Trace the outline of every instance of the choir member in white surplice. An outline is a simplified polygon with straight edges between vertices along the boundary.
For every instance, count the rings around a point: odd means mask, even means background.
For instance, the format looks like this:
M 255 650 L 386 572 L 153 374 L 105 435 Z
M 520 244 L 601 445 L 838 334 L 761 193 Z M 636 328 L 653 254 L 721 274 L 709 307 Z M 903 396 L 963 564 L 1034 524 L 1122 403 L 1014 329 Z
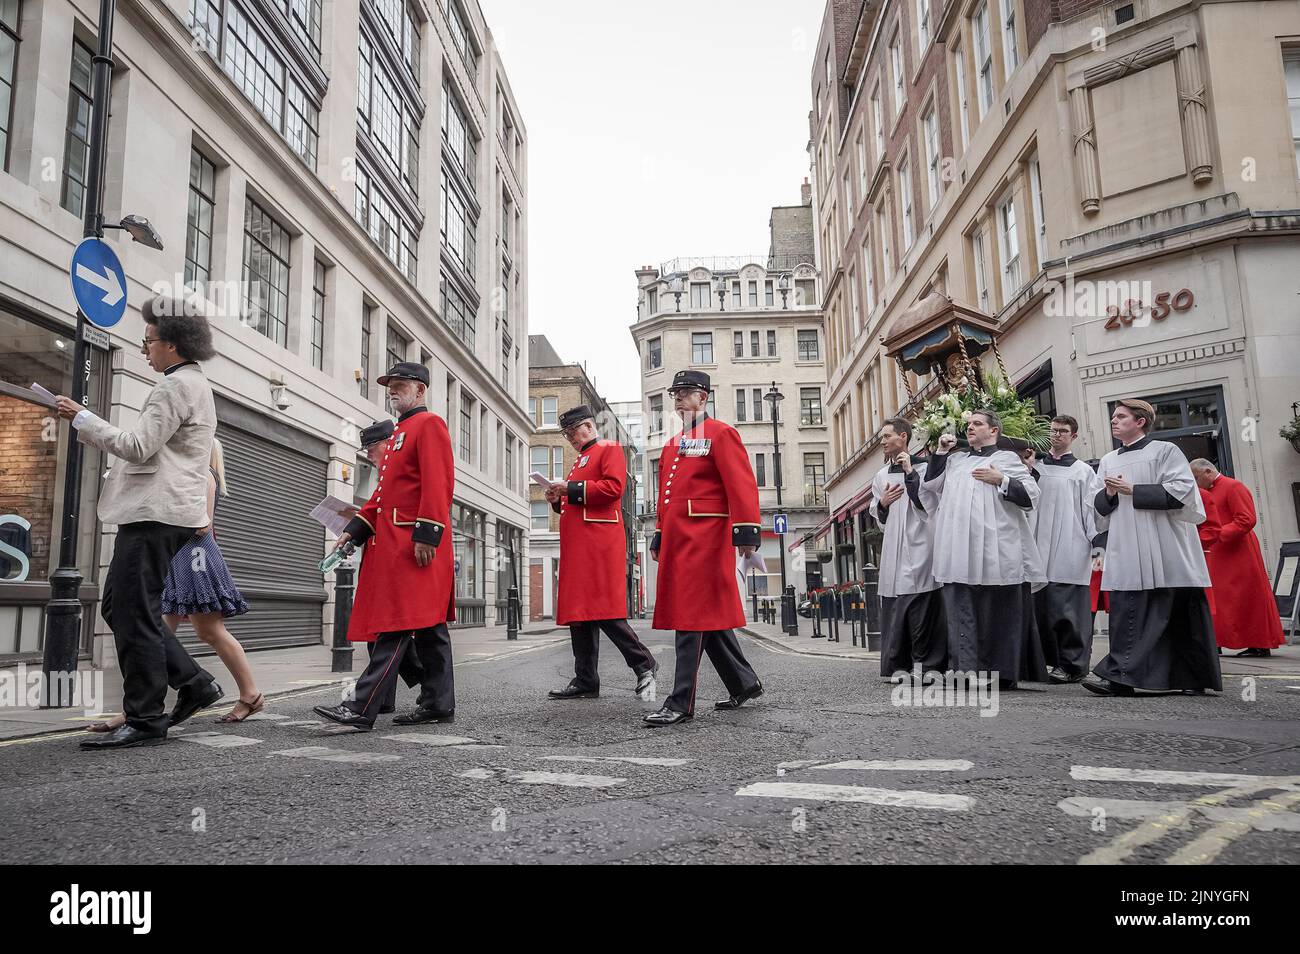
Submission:
M 1029 517 L 1048 583 L 1034 594 L 1036 622 L 1051 680 L 1056 683 L 1082 682 L 1091 667 L 1092 627 L 1091 599 L 1092 541 L 1097 534 L 1092 486 L 1095 476 L 1092 468 L 1069 452 L 1079 430 L 1076 418 L 1059 414 L 1050 422 L 1051 448 L 1045 456 L 1030 465 L 1041 495 Z
M 1205 519 L 1203 501 L 1188 462 L 1177 445 L 1148 437 L 1156 415 L 1150 403 L 1132 399 L 1118 402 L 1111 420 L 1112 435 L 1124 445 L 1101 459 L 1093 486 L 1098 529 L 1108 531 L 1101 588 L 1108 593 L 1110 653 L 1092 670 L 1100 679 L 1084 681 L 1083 686 L 1100 695 L 1133 695 L 1135 690 L 1203 692 L 1223 688 L 1212 622 L 1204 588 L 1211 583 L 1196 527 Z
M 873 477 L 871 514 L 883 528 L 879 574 L 879 593 L 882 598 L 881 676 L 890 677 L 901 671 L 910 672 L 915 664 L 924 672 L 943 672 L 947 666 L 947 638 L 942 599 L 931 569 L 933 550 L 933 520 L 920 499 L 920 478 L 926 462 L 911 456 L 907 450 L 912 434 L 911 424 L 897 418 L 882 425 L 881 444 L 887 464 Z
M 942 586 L 947 622 L 950 667 L 960 672 L 980 671 L 994 673 L 1003 688 L 1014 688 L 1017 681 L 1047 681 L 1047 675 L 1034 621 L 1031 586 L 1044 584 L 1046 578 L 1027 516 L 1039 495 L 1038 487 L 1016 452 L 997 447 L 1002 421 L 990 410 L 973 411 L 966 426 L 970 451 L 952 452 L 957 438 L 944 434 L 928 464 L 920 498 L 935 515 L 933 573 Z

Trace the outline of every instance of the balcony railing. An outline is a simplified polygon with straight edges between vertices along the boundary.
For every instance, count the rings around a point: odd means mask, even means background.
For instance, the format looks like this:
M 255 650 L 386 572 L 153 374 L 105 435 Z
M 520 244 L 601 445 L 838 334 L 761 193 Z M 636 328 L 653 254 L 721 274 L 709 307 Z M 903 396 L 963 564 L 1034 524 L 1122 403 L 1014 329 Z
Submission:
M 745 265 L 758 264 L 770 272 L 793 270 L 797 265 L 814 263 L 788 253 L 774 256 L 764 253 L 750 255 L 728 256 L 680 256 L 661 264 L 659 269 L 661 276 L 683 273 L 695 268 L 705 268 L 712 272 L 735 272 Z

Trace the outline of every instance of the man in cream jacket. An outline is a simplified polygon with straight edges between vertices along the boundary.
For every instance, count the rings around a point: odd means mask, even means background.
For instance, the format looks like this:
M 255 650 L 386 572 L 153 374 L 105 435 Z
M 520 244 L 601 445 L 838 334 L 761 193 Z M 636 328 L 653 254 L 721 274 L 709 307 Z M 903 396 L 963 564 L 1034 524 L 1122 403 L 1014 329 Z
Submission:
M 100 611 L 113 630 L 123 681 L 123 708 L 127 723 L 108 735 L 83 741 L 82 748 L 112 748 L 161 743 L 170 728 L 222 697 L 213 677 L 190 657 L 161 618 L 161 597 L 171 559 L 207 522 L 207 477 L 216 416 L 211 388 L 197 362 L 214 355 L 210 329 L 204 315 L 187 314 L 184 302 L 157 297 L 144 305 L 145 334 L 141 350 L 152 368 L 163 375 L 146 400 L 132 429 L 117 428 L 65 396 L 58 397 L 58 415 L 71 421 L 80 441 L 98 448 L 115 458 L 100 495 L 98 514 L 102 522 L 119 526 Z M 178 701 L 169 717 L 164 707 L 168 684 L 178 689 Z

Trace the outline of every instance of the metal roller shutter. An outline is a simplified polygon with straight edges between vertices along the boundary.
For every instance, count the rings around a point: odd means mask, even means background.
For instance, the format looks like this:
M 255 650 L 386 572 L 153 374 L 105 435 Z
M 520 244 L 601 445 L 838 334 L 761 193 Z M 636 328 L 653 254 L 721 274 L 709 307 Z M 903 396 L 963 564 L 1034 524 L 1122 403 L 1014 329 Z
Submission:
M 228 630 L 249 649 L 320 644 L 322 637 L 323 605 L 328 597 L 317 565 L 324 553 L 323 529 L 307 515 L 327 491 L 327 462 L 264 435 L 285 426 L 267 419 L 257 432 L 226 422 L 231 415 L 245 424 L 261 423 L 247 420 L 250 411 L 228 415 L 229 403 L 219 400 L 218 437 L 223 445 L 229 496 L 220 499 L 216 518 L 216 536 L 233 576 L 252 611 L 227 622 Z M 182 629 L 182 641 L 190 646 L 196 642 L 191 628 Z M 313 440 L 305 435 L 297 443 Z

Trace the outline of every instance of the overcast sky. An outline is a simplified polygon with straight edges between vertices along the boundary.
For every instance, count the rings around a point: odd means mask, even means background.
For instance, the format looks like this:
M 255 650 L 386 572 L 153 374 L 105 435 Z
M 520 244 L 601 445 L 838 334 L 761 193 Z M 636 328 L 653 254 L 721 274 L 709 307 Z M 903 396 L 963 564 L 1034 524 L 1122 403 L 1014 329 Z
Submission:
M 565 361 L 584 362 L 606 400 L 640 400 L 638 359 L 629 329 L 636 317 L 636 267 L 682 256 L 767 254 L 769 208 L 799 203 L 800 185 L 809 172 L 807 148 L 811 63 L 825 0 L 656 0 L 638 4 L 596 0 L 478 0 L 500 50 L 529 136 L 529 334 L 545 334 Z

